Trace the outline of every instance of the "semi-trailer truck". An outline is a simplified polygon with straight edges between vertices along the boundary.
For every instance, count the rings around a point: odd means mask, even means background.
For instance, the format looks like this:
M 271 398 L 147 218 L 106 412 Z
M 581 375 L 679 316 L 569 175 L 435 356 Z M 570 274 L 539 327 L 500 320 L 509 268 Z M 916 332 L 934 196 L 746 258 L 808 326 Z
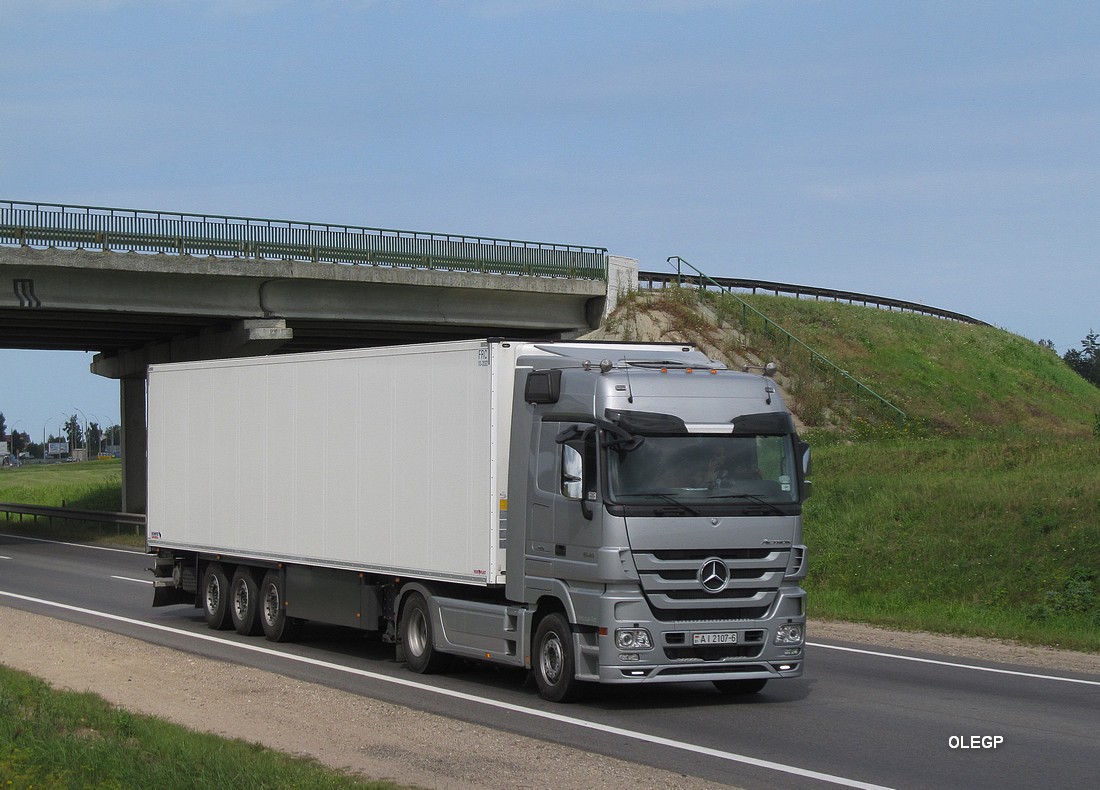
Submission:
M 803 671 L 807 556 L 801 532 L 801 506 L 810 492 L 808 451 L 771 377 L 724 367 L 690 345 L 489 339 L 154 365 L 148 370 L 148 551 L 154 556 L 154 606 L 186 603 L 203 609 L 208 626 L 288 642 L 308 620 L 360 629 L 396 645 L 396 657 L 417 673 L 441 672 L 458 657 L 529 669 L 544 699 L 573 701 L 592 685 L 709 681 L 725 693 L 755 693 L 770 679 L 798 677 Z

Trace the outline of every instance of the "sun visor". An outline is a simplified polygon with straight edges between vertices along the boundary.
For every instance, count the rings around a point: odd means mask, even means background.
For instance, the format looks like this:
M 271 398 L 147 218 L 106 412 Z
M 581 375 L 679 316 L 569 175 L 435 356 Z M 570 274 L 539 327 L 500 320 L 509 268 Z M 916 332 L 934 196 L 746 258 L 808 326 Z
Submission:
M 630 434 L 655 435 L 683 435 L 688 433 L 688 428 L 682 419 L 673 415 L 652 412 L 630 411 L 607 409 L 605 413 L 606 418 Z
M 734 434 L 756 435 L 765 434 L 795 434 L 795 427 L 791 418 L 787 412 L 765 412 L 738 416 L 732 420 Z

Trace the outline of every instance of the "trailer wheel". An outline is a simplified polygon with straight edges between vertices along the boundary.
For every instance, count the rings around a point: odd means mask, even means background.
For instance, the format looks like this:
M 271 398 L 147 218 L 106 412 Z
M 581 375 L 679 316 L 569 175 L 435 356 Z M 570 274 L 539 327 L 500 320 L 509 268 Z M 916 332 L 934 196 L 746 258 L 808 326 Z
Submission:
M 580 698 L 586 689 L 585 684 L 575 678 L 575 665 L 572 636 L 568 621 L 560 612 L 546 615 L 540 622 L 534 635 L 534 664 L 533 669 L 537 686 L 542 697 L 553 702 L 571 702 Z
M 265 575 L 260 588 L 259 608 L 260 622 L 266 638 L 273 642 L 288 642 L 296 640 L 303 620 L 287 616 L 284 604 L 284 581 L 280 571 L 270 570 Z
M 737 680 L 729 680 L 713 681 L 713 685 L 723 694 L 730 695 L 751 695 L 759 692 L 764 688 L 767 683 L 767 679 L 739 679 Z
M 229 599 L 230 595 L 230 580 L 221 563 L 209 563 L 203 575 L 202 595 L 204 614 L 208 627 L 215 630 L 225 630 L 231 627 Z
M 233 626 L 239 634 L 247 636 L 257 635 L 261 632 L 260 617 L 259 588 L 249 568 L 241 567 L 234 574 L 230 588 L 230 610 Z
M 448 668 L 451 663 L 451 656 L 441 653 L 433 647 L 433 629 L 429 607 L 422 595 L 413 593 L 402 609 L 400 624 L 400 636 L 408 668 L 419 674 L 433 674 L 441 672 Z

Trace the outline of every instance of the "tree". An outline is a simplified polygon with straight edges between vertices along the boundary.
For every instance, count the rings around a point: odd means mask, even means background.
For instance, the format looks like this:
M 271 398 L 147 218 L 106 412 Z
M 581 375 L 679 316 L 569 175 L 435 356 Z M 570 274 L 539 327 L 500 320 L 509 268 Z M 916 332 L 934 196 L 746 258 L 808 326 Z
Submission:
M 13 430 L 11 436 L 11 445 L 10 450 L 13 455 L 18 455 L 26 450 L 30 443 L 30 437 L 28 433 Z
M 63 429 L 67 437 L 71 450 L 81 448 L 83 439 L 83 429 L 76 415 L 74 413 L 65 424 Z
M 1063 358 L 1066 363 L 1081 376 L 1096 385 L 1100 387 L 1100 335 L 1091 329 L 1089 333 L 1081 342 L 1082 350 L 1072 349 L 1067 351 Z
M 93 422 L 88 424 L 87 433 L 87 440 L 89 452 L 89 457 L 97 456 L 101 451 L 103 432 L 98 423 Z

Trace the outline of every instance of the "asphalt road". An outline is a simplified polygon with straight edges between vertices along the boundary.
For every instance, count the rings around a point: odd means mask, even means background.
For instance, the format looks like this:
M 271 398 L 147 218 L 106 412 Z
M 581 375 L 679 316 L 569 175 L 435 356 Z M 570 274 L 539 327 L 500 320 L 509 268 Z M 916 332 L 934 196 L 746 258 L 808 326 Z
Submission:
M 1100 782 L 1100 676 L 1041 670 L 812 639 L 803 678 L 771 683 L 763 693 L 744 700 L 722 697 L 708 684 L 602 688 L 583 704 L 563 706 L 542 701 L 521 672 L 474 665 L 444 676 L 414 676 L 393 660 L 392 648 L 348 630 L 309 626 L 300 642 L 285 646 L 206 629 L 200 611 L 189 607 L 151 608 L 150 559 L 141 553 L 28 540 L 0 534 L 0 604 L 127 635 L 156 644 L 252 666 L 403 705 L 684 774 L 751 788 L 891 787 L 898 788 L 975 788 L 1092 787 Z

